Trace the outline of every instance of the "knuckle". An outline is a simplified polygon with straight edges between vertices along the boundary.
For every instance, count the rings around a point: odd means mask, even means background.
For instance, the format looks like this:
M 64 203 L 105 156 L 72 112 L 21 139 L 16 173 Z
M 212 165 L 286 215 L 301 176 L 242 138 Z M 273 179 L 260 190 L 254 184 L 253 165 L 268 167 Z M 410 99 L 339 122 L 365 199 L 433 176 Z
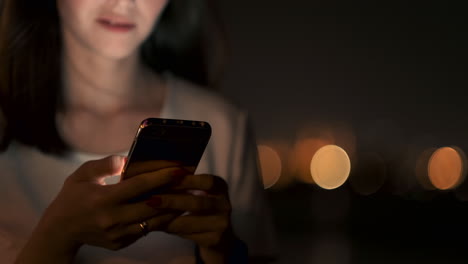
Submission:
M 115 156 L 110 156 L 106 159 L 107 161 L 107 167 L 108 165 L 110 169 L 113 169 L 119 167 L 121 162 L 121 157 L 117 156 L 113 155 Z
M 84 162 L 79 168 L 78 170 L 81 171 L 87 171 L 93 168 L 95 164 L 95 161 L 91 160 Z
M 198 206 L 197 207 L 202 211 L 208 211 L 212 209 L 213 207 L 211 199 L 207 197 L 197 197 L 198 202 Z
M 207 190 L 211 190 L 215 188 L 215 176 L 208 174 L 202 174 L 198 175 L 194 175 L 193 178 L 194 183 L 198 186 Z
M 98 192 L 90 192 L 88 195 L 89 203 L 91 206 L 96 207 L 103 204 L 104 202 L 104 197 Z
M 113 219 L 107 214 L 101 214 L 97 216 L 96 221 L 98 228 L 100 228 L 102 230 L 108 230 L 112 228 L 115 224 Z
M 63 185 L 65 186 L 68 186 L 69 184 L 73 184 L 74 180 L 75 181 L 74 177 L 75 179 L 76 172 L 74 173 L 68 177 L 64 179 L 66 180 L 63 181 Z
M 207 178 L 207 182 L 208 182 L 207 186 L 206 186 L 208 190 L 215 190 L 217 183 L 216 185 L 217 179 L 216 181 L 216 176 L 213 176 L 209 175 L 211 176 Z
M 82 178 L 82 175 L 89 173 L 89 172 L 93 166 L 93 161 L 86 161 L 77 168 L 70 176 L 66 178 L 64 182 L 67 183 L 74 181 L 76 181 L 76 179 L 78 179 Z

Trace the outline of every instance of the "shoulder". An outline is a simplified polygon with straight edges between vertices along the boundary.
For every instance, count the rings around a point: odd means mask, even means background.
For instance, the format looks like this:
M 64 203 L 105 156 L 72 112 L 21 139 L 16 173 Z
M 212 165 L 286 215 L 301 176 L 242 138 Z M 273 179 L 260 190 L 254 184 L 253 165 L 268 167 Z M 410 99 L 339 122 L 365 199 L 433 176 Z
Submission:
M 186 119 L 207 121 L 211 123 L 213 122 L 217 124 L 224 123 L 233 125 L 246 119 L 247 113 L 242 107 L 234 103 L 218 92 L 206 88 L 177 77 L 171 76 L 168 84 L 170 87 L 170 96 L 169 103 L 172 111 L 175 115 L 174 118 L 179 118 Z
M 200 86 L 184 79 L 175 76 L 171 76 L 168 81 L 168 85 L 169 85 L 174 99 L 181 100 L 188 106 L 192 107 L 192 110 L 211 110 L 216 109 L 234 113 L 242 111 L 240 107 L 232 102 L 217 91 L 211 90 L 206 87 Z

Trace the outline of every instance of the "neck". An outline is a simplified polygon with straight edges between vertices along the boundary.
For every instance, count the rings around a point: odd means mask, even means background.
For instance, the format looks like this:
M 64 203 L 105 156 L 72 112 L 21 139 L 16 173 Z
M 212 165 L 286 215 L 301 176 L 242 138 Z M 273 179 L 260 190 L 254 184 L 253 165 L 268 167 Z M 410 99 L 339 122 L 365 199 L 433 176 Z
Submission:
M 137 53 L 122 59 L 118 59 L 103 57 L 95 54 L 90 51 L 80 47 L 71 47 L 68 45 L 69 48 L 64 50 L 64 70 L 63 74 L 64 78 L 64 94 L 65 108 L 70 109 L 77 108 L 101 114 L 113 113 L 122 109 L 130 108 L 144 104 L 143 100 L 149 84 L 154 83 L 150 81 L 155 75 L 144 67 L 140 61 Z

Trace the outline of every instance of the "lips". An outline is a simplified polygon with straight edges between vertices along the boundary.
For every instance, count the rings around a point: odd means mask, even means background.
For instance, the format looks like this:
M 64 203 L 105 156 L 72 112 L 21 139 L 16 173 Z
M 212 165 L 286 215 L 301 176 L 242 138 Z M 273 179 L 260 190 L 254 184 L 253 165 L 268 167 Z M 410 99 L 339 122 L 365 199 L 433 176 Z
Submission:
M 111 31 L 118 32 L 126 32 L 130 31 L 136 27 L 137 26 L 133 23 L 119 18 L 101 18 L 97 19 L 97 22 L 106 29 Z

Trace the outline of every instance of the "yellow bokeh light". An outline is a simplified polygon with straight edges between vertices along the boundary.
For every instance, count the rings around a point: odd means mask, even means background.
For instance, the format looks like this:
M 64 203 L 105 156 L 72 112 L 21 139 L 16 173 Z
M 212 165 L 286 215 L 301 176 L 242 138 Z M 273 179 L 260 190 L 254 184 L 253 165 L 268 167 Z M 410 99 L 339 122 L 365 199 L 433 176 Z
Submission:
M 447 190 L 452 189 L 456 187 L 462 182 L 464 175 L 465 166 L 464 162 L 464 156 L 461 151 L 451 147 L 444 147 L 435 151 L 430 158 L 428 165 L 428 176 L 430 181 L 435 188 L 442 190 Z
M 298 140 L 311 139 L 318 139 L 322 141 L 327 142 L 327 145 L 337 145 L 345 149 L 347 153 L 351 160 L 354 155 L 356 151 L 356 136 L 353 129 L 351 125 L 345 122 L 328 121 L 326 122 L 310 122 L 302 126 L 297 132 L 296 137 Z M 310 164 L 311 155 L 308 164 Z
M 345 183 L 349 176 L 351 169 L 351 163 L 348 155 L 345 150 L 335 145 L 327 145 L 318 150 L 313 157 L 310 166 L 310 171 L 314 180 L 316 184 L 325 189 L 334 189 L 339 187 Z
M 290 157 L 290 167 L 294 169 L 294 173 L 298 180 L 304 183 L 311 184 L 315 183 L 310 173 L 310 166 L 312 158 L 317 151 L 321 148 L 327 145 L 332 144 L 331 140 L 324 139 L 318 138 L 307 138 L 297 142 L 294 148 L 293 153 Z
M 268 146 L 264 145 L 258 145 L 258 149 L 260 164 L 260 168 L 262 176 L 264 188 L 266 189 L 272 187 L 279 179 L 281 175 L 282 170 L 282 166 L 280 157 L 278 153 L 272 148 Z
M 356 148 L 356 138 L 352 128 L 350 125 L 343 122 L 325 122 L 309 122 L 301 127 L 296 134 L 296 141 L 289 156 L 287 155 L 288 159 L 287 168 L 296 179 L 301 182 L 309 184 L 315 184 L 313 177 L 311 176 L 310 167 L 312 158 L 320 148 L 329 145 L 338 145 L 345 149 L 350 159 L 353 160 Z

